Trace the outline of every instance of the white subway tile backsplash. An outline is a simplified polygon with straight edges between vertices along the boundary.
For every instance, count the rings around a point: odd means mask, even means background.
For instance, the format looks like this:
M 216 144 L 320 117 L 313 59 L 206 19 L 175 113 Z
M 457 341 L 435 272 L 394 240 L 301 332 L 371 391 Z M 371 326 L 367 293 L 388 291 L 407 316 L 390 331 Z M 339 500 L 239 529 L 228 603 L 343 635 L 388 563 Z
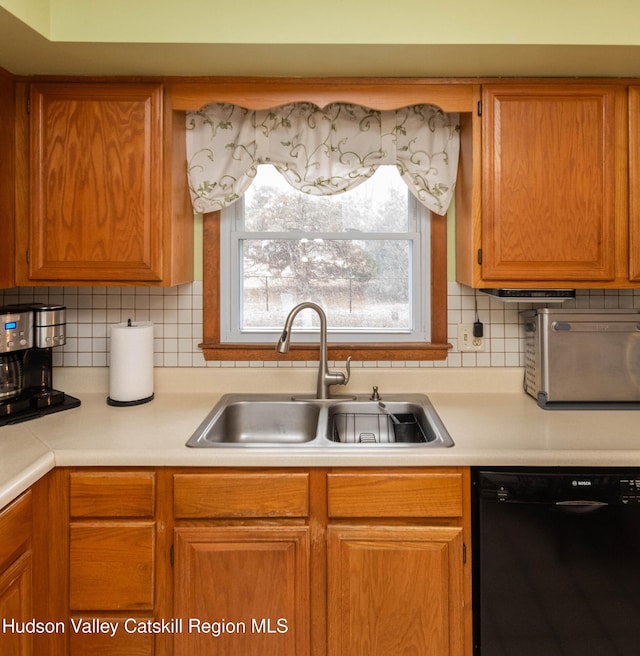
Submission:
M 109 326 L 129 319 L 154 322 L 154 360 L 157 367 L 273 368 L 278 367 L 317 367 L 317 362 L 270 361 L 230 362 L 205 362 L 198 346 L 202 339 L 202 282 L 195 282 L 170 288 L 128 287 L 70 287 L 24 288 L 0 290 L 0 304 L 38 302 L 61 304 L 67 306 L 67 343 L 63 348 L 54 350 L 54 365 L 69 367 L 103 367 L 109 364 Z M 534 305 L 507 304 L 451 281 L 448 285 L 448 339 L 452 346 L 446 361 L 376 362 L 354 362 L 353 367 L 369 368 L 380 367 L 408 368 L 433 367 L 504 367 L 523 366 L 524 335 L 518 312 Z M 562 307 L 593 308 L 640 308 L 640 290 L 625 289 L 621 290 L 577 290 L 575 301 L 567 301 Z M 484 325 L 485 351 L 478 353 L 460 353 L 457 349 L 457 327 L 459 323 L 474 323 L 477 313 Z

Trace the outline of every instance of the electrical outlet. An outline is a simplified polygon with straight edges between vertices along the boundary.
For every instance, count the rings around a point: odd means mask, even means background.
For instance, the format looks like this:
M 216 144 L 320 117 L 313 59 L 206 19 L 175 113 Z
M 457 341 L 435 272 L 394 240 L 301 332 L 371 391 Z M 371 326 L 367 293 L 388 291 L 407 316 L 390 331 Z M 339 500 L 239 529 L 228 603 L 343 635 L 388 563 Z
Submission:
M 474 337 L 473 332 L 473 324 L 458 324 L 458 350 L 461 352 L 483 352 L 485 349 L 484 337 Z

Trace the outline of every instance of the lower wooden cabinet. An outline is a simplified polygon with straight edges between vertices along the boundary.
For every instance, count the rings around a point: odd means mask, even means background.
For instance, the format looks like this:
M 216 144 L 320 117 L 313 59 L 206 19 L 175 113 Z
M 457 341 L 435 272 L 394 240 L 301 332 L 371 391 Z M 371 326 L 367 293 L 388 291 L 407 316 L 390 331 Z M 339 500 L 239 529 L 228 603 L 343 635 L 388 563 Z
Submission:
M 154 604 L 155 522 L 105 521 L 80 524 L 74 522 L 70 527 L 70 589 L 69 606 L 72 611 L 108 611 L 117 610 L 138 611 L 142 610 L 153 611 Z
M 193 472 L 180 471 L 173 477 L 174 550 L 174 616 L 183 618 L 183 630 L 174 637 L 175 656 L 238 656 L 263 656 L 268 653 L 283 656 L 311 656 L 311 607 L 310 602 L 312 529 L 310 525 L 311 472 L 263 470 L 199 471 Z
M 471 565 L 464 554 L 470 553 L 470 482 L 467 468 L 246 468 L 58 469 L 51 498 L 57 521 L 49 523 L 52 536 L 62 544 L 51 556 L 50 594 L 56 598 L 50 605 L 69 625 L 69 631 L 47 653 L 53 656 L 83 656 L 95 652 L 108 656 L 471 656 Z M 28 560 L 20 561 L 20 575 L 0 579 L 0 603 L 18 605 L 29 596 Z M 80 620 L 112 623 L 118 627 L 113 636 L 71 629 Z
M 465 546 L 469 529 L 469 488 L 468 471 L 461 468 L 431 468 L 427 469 L 353 470 L 335 470 L 327 473 L 327 490 L 328 656 L 385 656 L 389 655 L 458 656 L 470 653 L 470 579 Z
M 212 654 L 218 656 L 263 656 L 267 654 L 282 656 L 305 656 L 309 655 L 309 531 L 308 527 L 268 526 L 243 527 L 220 526 L 175 529 L 174 595 L 176 616 L 183 619 L 182 631 L 175 636 L 175 656 L 192 656 Z
M 462 528 L 410 526 L 328 526 L 328 655 L 333 656 L 381 656 L 418 654 L 422 656 L 443 656 L 463 654 L 463 610 L 464 602 L 462 553 L 463 552 Z
M 471 652 L 470 563 L 465 562 L 465 544 L 469 538 L 469 476 L 465 468 L 395 469 L 346 469 L 301 471 L 203 471 L 177 473 L 174 478 L 175 548 L 174 581 L 174 613 L 197 626 L 200 621 L 217 622 L 218 637 L 184 631 L 175 638 L 175 656 L 223 656 L 276 654 L 283 656 L 468 656 Z
M 63 572 L 59 585 L 64 589 L 63 610 L 67 625 L 66 637 L 59 653 L 63 656 L 84 656 L 96 652 L 103 656 L 161 656 L 163 640 L 157 628 L 164 619 L 169 619 L 170 608 L 166 600 L 166 572 L 170 566 L 168 548 L 164 539 L 164 507 L 157 502 L 159 472 L 149 469 L 92 469 L 57 470 L 59 498 L 64 518 L 65 561 L 59 564 Z
M 31 552 L 27 551 L 0 575 L 0 619 L 3 623 L 2 631 L 0 631 L 0 653 L 4 656 L 30 656 L 34 654 L 33 647 L 33 634 L 23 628 L 25 624 L 33 619 L 32 584 L 32 565 Z
M 151 634 L 140 634 L 135 632 L 129 633 L 120 628 L 116 634 L 92 632 L 90 633 L 72 632 L 69 641 L 69 653 L 73 655 L 86 656 L 98 655 L 103 656 L 148 656 L 155 653 L 155 636 Z M 122 627 L 123 620 L 122 616 L 103 616 L 100 621 L 115 623 Z M 76 621 L 81 619 L 76 617 Z
M 33 560 L 32 556 L 33 538 L 32 493 L 29 490 L 0 512 L 0 620 L 3 624 L 0 628 L 0 655 L 5 656 L 30 656 L 35 653 L 34 646 L 33 632 L 25 628 L 25 624 L 34 619 L 33 584 Z

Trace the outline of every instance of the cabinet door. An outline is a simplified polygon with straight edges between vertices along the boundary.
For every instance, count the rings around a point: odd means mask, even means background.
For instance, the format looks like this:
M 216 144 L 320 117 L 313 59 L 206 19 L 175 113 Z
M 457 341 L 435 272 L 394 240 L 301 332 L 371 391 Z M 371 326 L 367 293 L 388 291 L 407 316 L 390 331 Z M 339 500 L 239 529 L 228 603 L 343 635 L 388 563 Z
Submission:
M 330 526 L 328 530 L 328 656 L 407 656 L 415 654 L 422 656 L 461 656 L 463 652 L 463 553 L 462 528 L 405 526 L 385 527 L 361 526 Z
M 162 277 L 162 86 L 147 84 L 49 84 L 34 84 L 31 89 L 31 146 L 30 223 L 28 276 L 35 280 L 109 281 L 159 281 Z
M 156 528 L 154 522 L 112 521 L 90 523 L 71 523 L 69 532 L 70 544 L 70 584 L 69 603 L 71 611 L 154 610 L 154 583 Z
M 175 637 L 175 656 L 262 656 L 273 654 L 280 656 L 305 656 L 309 654 L 309 529 L 305 527 L 272 526 L 266 527 L 221 527 L 179 528 L 175 530 L 175 567 L 174 615 L 184 620 L 183 628 Z
M 125 617 L 119 616 L 100 616 L 98 621 L 111 623 L 118 626 L 116 634 L 93 632 L 84 634 L 82 630 L 70 632 L 68 656 L 86 656 L 94 654 L 101 656 L 152 656 L 156 654 L 154 634 L 141 632 L 135 628 L 140 625 L 147 626 L 148 618 Z M 88 619 L 86 615 L 73 617 L 75 622 L 82 622 Z
M 15 286 L 14 230 L 15 226 L 15 169 L 14 165 L 15 145 L 15 93 L 13 76 L 0 68 L 0 229 L 2 236 L 0 240 L 0 288 L 7 288 Z
M 483 88 L 483 193 L 481 254 L 482 278 L 487 281 L 609 281 L 615 278 L 616 248 L 627 245 L 624 234 L 625 161 L 620 159 L 625 144 L 624 87 L 587 85 L 519 84 L 515 85 L 490 85 Z
M 32 575 L 31 552 L 27 552 L 22 556 L 0 576 L 0 620 L 6 622 L 15 622 L 16 625 L 5 626 L 5 630 L 0 631 L 0 655 L 5 656 L 31 656 L 33 650 L 32 635 L 22 630 L 20 624 L 33 619 L 32 592 Z
M 629 232 L 630 236 L 629 275 L 632 281 L 640 281 L 640 86 L 629 88 L 629 177 L 630 210 L 629 214 L 630 226 Z

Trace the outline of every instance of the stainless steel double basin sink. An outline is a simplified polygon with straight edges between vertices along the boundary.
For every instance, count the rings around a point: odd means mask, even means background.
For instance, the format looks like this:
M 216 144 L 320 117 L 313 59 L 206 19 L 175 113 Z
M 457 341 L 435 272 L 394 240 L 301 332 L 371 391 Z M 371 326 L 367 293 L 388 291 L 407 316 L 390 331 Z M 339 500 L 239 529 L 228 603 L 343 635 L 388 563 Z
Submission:
M 289 394 L 230 394 L 222 397 L 188 441 L 186 446 L 199 448 L 260 447 L 315 447 L 344 449 L 370 447 L 387 449 L 413 447 L 435 448 L 450 447 L 454 444 L 427 396 L 421 394 L 385 395 L 381 403 L 368 397 L 340 397 L 324 400 L 312 398 L 295 398 Z

